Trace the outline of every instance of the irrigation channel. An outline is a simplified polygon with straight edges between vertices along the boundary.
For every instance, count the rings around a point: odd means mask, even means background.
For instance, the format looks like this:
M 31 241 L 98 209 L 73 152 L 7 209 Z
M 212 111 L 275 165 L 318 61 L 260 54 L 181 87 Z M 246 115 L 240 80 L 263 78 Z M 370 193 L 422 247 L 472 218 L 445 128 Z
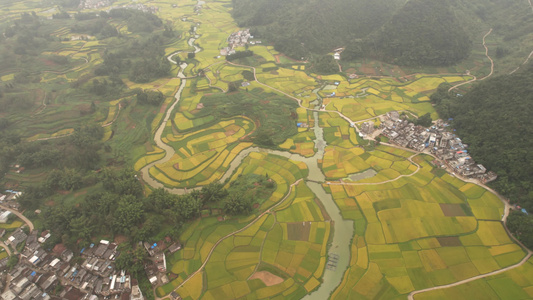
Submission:
M 334 258 L 334 267 L 324 268 L 323 282 L 318 289 L 308 295 L 303 299 L 327 299 L 340 283 L 349 264 L 350 258 L 350 244 L 354 234 L 353 220 L 344 220 L 339 209 L 330 195 L 326 192 L 321 183 L 325 182 L 325 176 L 318 165 L 318 160 L 323 158 L 326 143 L 324 139 L 323 130 L 319 125 L 319 112 L 313 111 L 314 120 L 315 144 L 317 151 L 313 157 L 306 157 L 288 152 L 254 147 L 246 149 L 239 153 L 231 163 L 229 168 L 219 181 L 223 182 L 229 178 L 251 152 L 262 152 L 285 157 L 292 160 L 305 163 L 309 171 L 306 184 L 321 202 L 330 217 L 333 226 L 331 243 L 328 245 L 329 251 L 328 255 L 330 259 Z M 173 148 L 162 141 L 161 137 L 172 112 L 179 102 L 187 80 L 183 72 L 188 64 L 182 63 L 177 77 L 181 79 L 181 83 L 175 95 L 175 101 L 168 109 L 159 127 L 155 133 L 154 140 L 157 146 L 166 152 L 165 156 L 161 159 L 151 163 L 141 169 L 142 178 L 146 183 L 155 188 L 164 188 L 172 194 L 185 194 L 193 189 L 168 188 L 150 176 L 149 170 L 157 164 L 165 163 L 171 159 L 175 152 Z M 195 53 L 202 50 L 195 46 L 194 41 L 199 36 L 195 34 L 189 39 L 188 44 L 195 47 Z M 180 52 L 176 52 L 167 57 L 169 61 L 176 64 L 172 57 Z M 318 106 L 322 102 L 317 93 Z

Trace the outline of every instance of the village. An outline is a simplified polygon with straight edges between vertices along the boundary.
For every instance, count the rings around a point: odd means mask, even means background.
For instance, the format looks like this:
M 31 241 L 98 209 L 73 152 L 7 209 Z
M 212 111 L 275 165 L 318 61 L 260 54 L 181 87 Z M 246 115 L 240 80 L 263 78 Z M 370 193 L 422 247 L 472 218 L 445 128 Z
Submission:
M 437 158 L 432 162 L 435 166 L 447 169 L 454 175 L 459 175 L 467 178 L 476 179 L 484 184 L 494 180 L 498 177 L 494 172 L 489 171 L 481 164 L 477 164 L 468 153 L 468 145 L 463 143 L 462 140 L 450 131 L 450 125 L 446 122 L 440 119 L 434 122 L 430 128 L 426 128 L 422 126 L 416 125 L 396 111 L 392 111 L 384 115 L 380 116 L 380 124 L 376 129 L 373 121 L 367 121 L 362 124 L 360 134 L 364 137 L 381 135 L 388 139 L 390 143 L 406 148 L 412 149 L 416 151 L 430 154 Z
M 140 300 L 145 299 L 137 281 L 124 271 L 116 268 L 115 261 L 120 254 L 116 244 L 106 240 L 102 240 L 97 244 L 91 244 L 76 254 L 60 244 L 48 251 L 43 249 L 45 242 L 52 236 L 48 230 L 40 233 L 36 230 L 31 231 L 26 227 L 18 227 L 4 241 L 4 248 L 11 249 L 12 257 L 18 257 L 18 262 L 13 266 L 9 266 L 9 256 L 0 260 L 0 268 L 4 269 L 11 267 L 9 273 L 4 273 L 0 282 L 0 299 L 8 300 L 51 299 L 65 299 L 72 300 L 85 299 L 89 300 L 106 299 Z M 172 254 L 181 249 L 181 244 L 167 239 L 155 244 L 139 243 L 139 247 L 148 253 L 148 259 L 145 260 L 144 269 L 150 282 L 154 287 L 168 282 L 165 252 Z M 175 292 L 172 299 L 182 299 Z M 0 238 L 7 230 L 2 229 Z
M 109 0 L 81 0 L 79 6 L 80 9 L 98 9 L 110 6 L 113 2 Z M 108 12 L 113 9 L 119 8 L 134 9 L 145 12 L 150 13 L 157 13 L 160 9 L 157 7 L 147 6 L 140 3 L 132 4 L 121 6 L 114 6 L 106 10 Z
M 246 29 L 244 30 L 240 30 L 231 34 L 227 39 L 228 47 L 222 48 L 220 51 L 220 55 L 223 56 L 231 55 L 236 53 L 235 47 L 244 47 L 247 45 L 254 45 L 263 43 L 261 40 L 253 40 L 254 36 L 250 34 L 250 29 Z

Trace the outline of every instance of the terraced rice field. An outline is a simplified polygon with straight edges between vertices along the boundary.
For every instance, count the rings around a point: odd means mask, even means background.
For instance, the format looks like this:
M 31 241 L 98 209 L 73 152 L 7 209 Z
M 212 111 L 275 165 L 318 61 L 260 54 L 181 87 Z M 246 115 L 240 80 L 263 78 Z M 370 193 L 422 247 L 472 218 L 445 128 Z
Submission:
M 193 297 L 202 294 L 205 299 L 231 299 L 242 296 L 261 298 L 280 296 L 295 297 L 302 296 L 317 287 L 326 261 L 326 244 L 330 231 L 330 224 L 315 201 L 313 194 L 302 181 L 275 210 L 275 214 L 267 214 L 253 222 L 252 226 L 226 239 L 216 247 L 202 274 L 201 279 L 194 277 L 176 291 L 182 295 Z M 181 281 L 206 259 L 214 244 L 221 238 L 231 232 L 246 225 L 254 216 L 220 223 L 217 219 L 203 219 L 196 222 L 182 235 L 181 240 L 185 241 L 185 249 L 170 259 L 175 261 L 171 271 L 179 275 L 178 279 L 158 289 L 158 293 L 164 294 L 179 285 Z M 243 162 L 234 176 L 253 173 L 258 174 L 268 173 L 271 178 L 276 181 L 277 187 L 270 200 L 263 204 L 262 208 L 266 209 L 277 203 L 289 192 L 289 184 L 307 175 L 305 166 L 280 157 L 261 153 L 252 153 Z M 256 273 L 262 274 L 253 278 Z
M 522 260 L 526 253 L 507 234 L 501 222 L 504 207 L 497 196 L 477 185 L 466 183 L 448 174 L 436 176 L 427 156 L 392 147 L 371 145 L 362 139 L 346 119 L 358 124 L 367 119 L 373 119 L 392 110 L 407 111 L 419 116 L 429 112 L 435 120 L 437 116 L 428 98 L 441 82 L 456 83 L 473 79 L 460 74 L 429 75 L 415 72 L 408 76 L 397 66 L 386 66 L 384 72 L 392 77 L 370 78 L 382 63 L 365 61 L 353 65 L 358 78 L 348 79 L 345 74 L 323 75 L 310 73 L 308 63 L 291 60 L 266 43 L 248 46 L 255 56 L 228 63 L 219 51 L 227 45 L 227 36 L 240 29 L 230 15 L 231 0 L 208 1 L 195 13 L 195 2 L 161 0 L 149 3 L 159 7 L 158 15 L 182 35 L 168 44 L 165 53 L 189 62 L 181 78 L 177 78 L 179 67 L 174 64 L 169 76 L 148 83 L 135 83 L 121 77 L 126 89 L 158 90 L 166 97 L 160 107 L 139 106 L 133 94 L 99 102 L 95 114 L 80 117 L 80 112 L 91 105 L 91 94 L 57 96 L 54 91 L 59 87 L 75 85 L 78 79 L 87 77 L 102 63 L 106 42 L 99 40 L 69 40 L 74 34 L 67 25 L 56 29 L 51 36 L 66 40 L 42 55 L 68 57 L 73 66 L 69 68 L 43 63 L 41 82 L 47 85 L 46 90 L 32 92 L 36 118 L 14 117 L 14 121 L 28 128 L 27 141 L 69 135 L 80 121 L 93 121 L 105 126 L 103 141 L 113 146 L 113 151 L 131 152 L 129 164 L 137 171 L 165 157 L 166 151 L 154 146 L 152 137 L 161 124 L 164 130 L 161 140 L 176 151 L 168 161 L 156 164 L 149 171 L 150 177 L 169 188 L 193 188 L 221 180 L 240 153 L 256 145 L 257 132 L 270 128 L 269 136 L 289 132 L 273 148 L 291 153 L 298 161 L 262 152 L 251 152 L 229 177 L 228 183 L 245 174 L 268 175 L 276 184 L 276 189 L 268 200 L 257 205 L 252 216 L 230 218 L 224 215 L 199 218 L 186 226 L 180 237 L 184 249 L 168 256 L 170 283 L 156 288 L 157 296 L 164 297 L 175 289 L 184 299 L 299 299 L 320 288 L 331 255 L 328 246 L 336 230 L 321 202 L 303 181 L 309 175 L 308 162 L 318 165 L 319 170 L 314 176 L 332 196 L 343 217 L 355 222 L 355 236 L 348 243 L 350 254 L 348 267 L 342 280 L 330 297 L 336 299 L 404 299 L 410 292 L 463 280 L 510 266 Z M 417 294 L 414 299 L 533 299 L 533 268 L 531 260 L 524 265 L 503 273 L 451 288 Z M 289 105 L 287 117 L 271 116 L 260 120 L 245 113 L 274 101 L 279 95 Z M 36 2 L 24 1 L 10 6 L 8 19 L 34 7 Z M 233 111 L 222 117 L 201 113 L 209 98 L 216 109 Z M 234 99 L 248 98 L 248 110 L 223 105 Z M 0 81 L 14 81 L 18 70 L 5 69 L 0 72 Z M 131 35 L 125 23 L 113 21 L 113 25 L 124 35 Z M 181 99 L 165 124 L 161 122 L 176 99 Z M 190 37 L 199 51 L 192 60 L 187 53 L 195 49 L 189 42 Z M 321 105 L 326 108 L 315 118 L 312 110 Z M 316 148 L 322 132 L 325 150 Z M 181 94 L 175 95 L 185 79 L 185 86 Z M 119 0 L 114 5 L 124 5 L 130 1 Z M 366 172 L 372 176 L 351 177 Z M 323 131 L 314 131 L 315 124 Z M 106 76 L 93 77 L 103 81 Z M 52 16 L 52 10 L 42 16 Z M 427 74 L 438 70 L 426 69 Z

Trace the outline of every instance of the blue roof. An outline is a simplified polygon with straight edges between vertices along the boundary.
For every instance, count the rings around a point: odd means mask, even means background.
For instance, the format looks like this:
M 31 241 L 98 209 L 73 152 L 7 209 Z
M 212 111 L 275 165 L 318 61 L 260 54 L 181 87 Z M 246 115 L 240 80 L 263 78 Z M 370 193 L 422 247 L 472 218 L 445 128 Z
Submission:
M 521 209 L 522 212 L 528 215 L 528 213 L 524 207 L 523 209 Z
M 84 247 L 80 252 L 81 253 L 83 253 L 85 249 Z
M 31 274 L 31 276 L 35 276 L 36 274 L 36 272 L 34 270 Z

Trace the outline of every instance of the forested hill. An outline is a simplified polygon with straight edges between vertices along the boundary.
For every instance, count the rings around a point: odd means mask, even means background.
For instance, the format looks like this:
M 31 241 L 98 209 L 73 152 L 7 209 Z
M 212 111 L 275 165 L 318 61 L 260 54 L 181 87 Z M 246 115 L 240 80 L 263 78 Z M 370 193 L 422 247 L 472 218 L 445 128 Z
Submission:
M 239 26 L 252 28 L 252 33 L 264 40 L 273 44 L 278 51 L 297 59 L 326 54 L 341 46 L 346 48 L 341 57 L 342 60 L 349 61 L 360 58 L 375 58 L 400 65 L 417 66 L 424 65 L 439 66 L 454 65 L 470 55 L 473 42 L 480 43 L 482 35 L 492 28 L 491 39 L 500 39 L 506 43 L 498 46 L 497 60 L 507 62 L 516 55 L 520 57 L 529 55 L 520 49 L 529 49 L 528 43 L 531 39 L 533 25 L 531 21 L 533 17 L 527 0 L 514 1 L 506 0 L 333 0 L 232 0 L 233 9 L 232 13 Z
M 441 117 L 452 117 L 454 126 L 458 133 L 469 146 L 469 150 L 475 160 L 483 164 L 489 169 L 495 171 L 499 177 L 493 184 L 498 191 L 528 210 L 533 214 L 533 151 L 533 121 L 531 117 L 533 113 L 533 64 L 525 69 L 510 75 L 505 75 L 486 80 L 478 84 L 462 97 L 448 94 L 447 87 L 443 86 L 431 97 Z
M 449 0 L 410 0 L 400 9 L 394 15 L 382 28 L 365 39 L 365 49 L 377 58 L 400 65 L 425 65 L 440 66 L 451 65 L 469 56 L 472 44 L 467 33 L 461 26 L 451 8 Z
M 363 38 L 387 22 L 398 8 L 403 4 L 405 0 L 302 0 L 233 0 L 233 16 L 240 27 L 251 27 L 253 32 L 258 36 L 274 43 L 276 49 L 294 58 L 308 57 L 311 53 L 316 54 L 324 54 L 338 47 L 345 46 L 347 41 Z
M 353 59 L 362 55 L 374 57 L 405 65 L 450 65 L 466 57 L 471 50 L 471 41 L 450 9 L 449 0 L 411 0 L 406 3 L 402 0 L 278 0 L 233 0 L 233 15 L 240 27 L 251 27 L 255 34 L 274 43 L 276 49 L 294 58 L 307 57 L 311 54 L 324 54 L 338 47 L 347 47 L 346 58 Z

